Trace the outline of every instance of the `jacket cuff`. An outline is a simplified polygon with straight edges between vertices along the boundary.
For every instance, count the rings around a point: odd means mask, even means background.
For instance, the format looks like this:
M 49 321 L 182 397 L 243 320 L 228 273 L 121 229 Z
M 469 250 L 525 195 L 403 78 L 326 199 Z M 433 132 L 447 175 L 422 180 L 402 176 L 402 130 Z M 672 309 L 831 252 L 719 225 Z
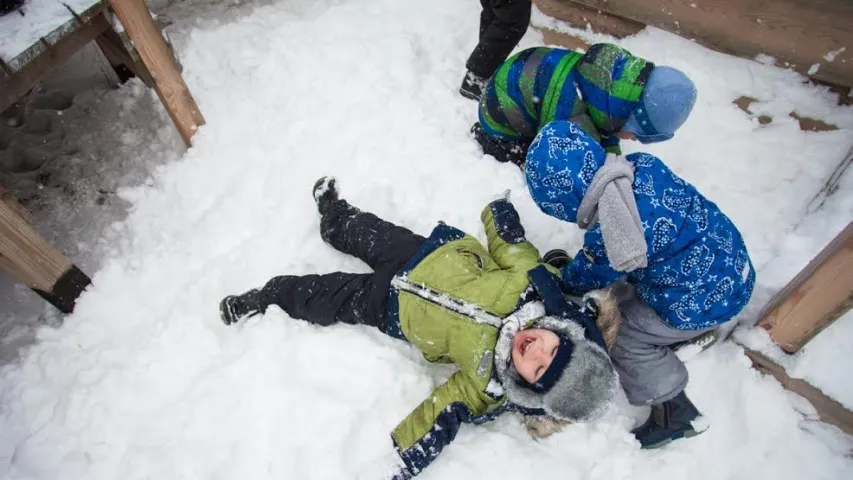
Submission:
M 505 199 L 501 199 L 491 202 L 489 205 L 493 218 L 496 232 L 503 241 L 510 244 L 516 244 L 526 242 L 525 231 L 522 225 L 518 214 L 512 203 Z

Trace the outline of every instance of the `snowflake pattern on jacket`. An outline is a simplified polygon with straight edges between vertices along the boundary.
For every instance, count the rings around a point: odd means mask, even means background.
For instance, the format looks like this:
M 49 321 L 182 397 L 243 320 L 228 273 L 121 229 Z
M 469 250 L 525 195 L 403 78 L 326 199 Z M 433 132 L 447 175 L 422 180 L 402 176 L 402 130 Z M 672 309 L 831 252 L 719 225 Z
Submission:
M 584 247 L 562 272 L 566 289 L 576 295 L 604 287 L 624 277 L 635 286 L 639 297 L 652 307 L 669 325 L 682 330 L 697 330 L 709 328 L 729 320 L 742 310 L 751 297 L 755 280 L 755 272 L 742 237 L 732 221 L 712 202 L 699 193 L 696 188 L 675 174 L 658 157 L 645 153 L 635 153 L 625 157 L 636 167 L 633 189 L 648 248 L 648 266 L 626 274 L 613 270 L 608 261 L 599 223 L 594 225 L 585 234 Z M 529 191 L 540 209 L 551 216 L 573 223 L 577 221 L 577 209 L 595 172 L 604 164 L 605 152 L 595 140 L 571 122 L 557 121 L 545 126 L 530 145 L 525 169 Z

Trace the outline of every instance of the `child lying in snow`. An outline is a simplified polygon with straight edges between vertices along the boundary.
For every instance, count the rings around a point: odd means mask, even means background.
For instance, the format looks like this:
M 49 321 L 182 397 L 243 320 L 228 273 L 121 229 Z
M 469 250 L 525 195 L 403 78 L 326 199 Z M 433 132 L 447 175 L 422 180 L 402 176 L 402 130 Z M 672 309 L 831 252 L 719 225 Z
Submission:
M 375 270 L 371 274 L 332 273 L 324 275 L 282 276 L 271 279 L 263 288 L 224 298 L 220 305 L 222 320 L 229 325 L 276 304 L 292 317 L 325 326 L 337 322 L 374 326 L 390 336 L 411 342 L 432 362 L 455 363 L 460 368 L 394 429 L 388 456 L 377 467 L 395 478 L 407 478 L 419 473 L 453 440 L 461 423 L 482 423 L 510 410 L 569 421 L 586 421 L 601 416 L 610 406 L 618 387 L 617 375 L 606 352 L 605 343 L 594 312 L 618 317 L 604 295 L 592 295 L 588 301 L 589 312 L 566 300 L 559 286 L 559 277 L 543 265 L 537 249 L 524 239 L 524 231 L 514 207 L 505 198 L 488 204 L 481 216 L 488 237 L 488 249 L 472 236 L 440 223 L 427 239 L 355 208 L 339 197 L 333 179 L 326 177 L 315 184 L 314 195 L 321 217 L 321 237 L 334 248 L 362 259 Z M 541 433 L 542 424 L 529 424 L 529 430 Z M 611 337 L 615 337 L 613 321 L 608 323 Z
M 561 271 L 567 292 L 578 294 L 607 286 L 623 279 L 637 290 L 618 305 L 623 317 L 620 334 L 611 355 L 630 403 L 637 405 L 652 405 L 653 411 L 647 422 L 633 432 L 644 447 L 656 447 L 673 439 L 697 434 L 690 423 L 700 415 L 683 391 L 689 376 L 669 346 L 698 337 L 738 314 L 751 298 L 755 275 L 743 238 L 731 220 L 691 185 L 671 171 L 660 159 L 642 152 L 622 157 L 606 153 L 596 140 L 571 122 L 559 121 L 546 125 L 530 146 L 525 169 L 529 191 L 542 212 L 586 229 L 583 248 Z
M 471 129 L 484 152 L 493 156 L 499 161 L 523 165 L 529 144 L 543 126 L 555 120 L 569 120 L 576 124 L 607 148 L 609 152 L 619 153 L 619 138 L 637 139 L 643 143 L 659 142 L 672 138 L 675 132 L 687 119 L 695 102 L 696 90 L 691 80 L 679 70 L 664 66 L 657 66 L 615 45 L 595 44 L 585 54 L 558 48 L 537 47 L 522 51 L 508 59 L 489 80 L 481 98 L 479 109 L 479 121 Z

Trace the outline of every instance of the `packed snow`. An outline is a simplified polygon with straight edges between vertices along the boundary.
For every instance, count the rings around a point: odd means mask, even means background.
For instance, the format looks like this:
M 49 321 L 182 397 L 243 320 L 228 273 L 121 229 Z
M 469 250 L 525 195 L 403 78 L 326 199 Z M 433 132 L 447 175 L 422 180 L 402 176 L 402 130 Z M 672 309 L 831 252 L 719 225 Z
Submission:
M 117 193 L 105 205 L 45 206 L 43 216 L 83 223 L 73 233 L 104 232 L 79 248 L 95 281 L 61 325 L 38 328 L 36 341 L 0 371 L 0 470 L 7 479 L 278 478 L 352 478 L 390 448 L 389 431 L 453 370 L 428 364 L 416 349 L 367 328 L 342 325 L 323 329 L 290 318 L 277 308 L 236 327 L 223 326 L 216 307 L 222 296 L 255 287 L 275 275 L 369 270 L 359 261 L 335 251 L 321 241 L 311 187 L 320 175 L 335 174 L 342 195 L 354 204 L 424 235 L 441 219 L 485 240 L 478 214 L 487 201 L 509 187 L 530 240 L 541 249 L 579 247 L 581 231 L 540 213 L 527 194 L 520 170 L 485 157 L 467 131 L 476 118 L 476 104 L 457 95 L 466 57 L 476 42 L 479 3 L 450 0 L 281 0 L 260 5 L 184 3 L 164 10 L 175 17 L 170 35 L 182 59 L 185 77 L 207 121 L 181 159 L 179 139 L 153 96 L 136 81 L 87 103 L 91 132 L 68 164 L 97 169 L 84 194 L 101 182 Z M 853 144 L 853 110 L 836 106 L 834 96 L 795 73 L 713 52 L 661 30 L 649 29 L 619 42 L 640 56 L 685 70 L 699 86 L 699 99 L 691 119 L 672 141 L 650 147 L 625 142 L 626 150 L 653 152 L 722 208 L 742 230 L 758 272 L 758 287 L 742 319 L 751 322 L 763 304 L 848 222 L 853 212 L 850 178 L 819 212 L 806 215 L 806 206 Z M 753 369 L 740 347 L 728 341 L 689 359 L 688 393 L 711 424 L 706 433 L 656 451 L 643 451 L 628 432 L 637 414 L 626 406 L 600 422 L 572 426 L 545 441 L 531 441 L 515 415 L 482 426 L 466 426 L 421 479 L 556 477 L 592 479 L 837 479 L 853 477 L 852 439 L 817 421 L 811 405 Z M 835 124 L 837 132 L 802 132 L 791 111 Z M 750 116 L 731 103 L 741 95 L 755 98 Z M 841 385 L 847 377 L 841 370 L 825 371 L 824 381 Z M 41 313 L 21 312 L 9 320 L 32 325 Z M 541 35 L 531 28 L 519 48 L 541 44 Z M 816 357 L 810 368 L 821 372 L 830 360 Z M 827 351 L 842 352 L 843 343 L 828 340 Z M 760 125 L 757 115 L 772 116 L 771 124 Z M 15 297 L 30 295 L 18 287 Z

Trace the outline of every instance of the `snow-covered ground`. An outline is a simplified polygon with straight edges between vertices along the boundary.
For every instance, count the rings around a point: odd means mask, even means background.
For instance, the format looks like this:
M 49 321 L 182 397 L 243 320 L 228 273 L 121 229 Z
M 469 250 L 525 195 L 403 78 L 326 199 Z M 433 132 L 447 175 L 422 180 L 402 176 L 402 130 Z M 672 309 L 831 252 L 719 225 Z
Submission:
M 339 326 L 323 329 L 290 319 L 277 308 L 236 328 L 225 328 L 218 319 L 217 304 L 223 295 L 243 291 L 278 274 L 368 270 L 362 263 L 335 251 L 321 242 L 310 187 L 321 174 L 337 175 L 343 195 L 357 205 L 426 235 L 440 218 L 483 238 L 477 214 L 493 195 L 510 187 L 530 240 L 542 249 L 580 245 L 581 232 L 540 213 L 528 196 L 519 170 L 484 157 L 467 131 L 476 118 L 476 105 L 457 95 L 466 57 L 476 40 L 479 4 L 454 0 L 281 0 L 267 4 L 191 3 L 165 9 L 176 21 L 169 32 L 183 60 L 185 77 L 208 122 L 182 159 L 179 139 L 153 96 L 137 83 L 78 102 L 80 153 L 60 164 L 71 169 L 43 187 L 60 205 L 45 205 L 37 221 L 41 227 L 73 224 L 69 255 L 93 273 L 94 284 L 62 326 L 38 328 L 36 342 L 0 371 L 0 470 L 8 479 L 277 478 L 352 478 L 391 444 L 387 433 L 451 371 L 427 364 L 413 348 L 364 328 Z M 744 315 L 746 321 L 852 217 L 851 178 L 821 212 L 805 217 L 805 206 L 853 143 L 853 109 L 835 107 L 833 96 L 790 72 L 718 54 L 655 29 L 621 42 L 635 53 L 686 70 L 701 92 L 693 117 L 672 141 L 648 148 L 722 207 L 742 229 L 759 274 L 755 300 Z M 531 475 L 599 479 L 837 479 L 853 477 L 852 440 L 815 420 L 811 406 L 753 370 L 739 347 L 727 342 L 687 361 L 691 376 L 688 392 L 712 423 L 709 432 L 658 451 L 642 451 L 627 431 L 633 421 L 627 408 L 595 424 L 574 426 L 542 442 L 531 441 L 515 417 L 508 416 L 482 427 L 467 426 L 422 478 L 517 478 Z M 35 325 L 44 311 L 24 304 L 30 293 L 20 286 L 6 296 L 18 305 L 4 322 Z M 818 133 L 800 131 L 790 111 L 838 125 L 839 131 Z M 774 116 L 773 124 L 762 126 L 730 102 L 744 94 L 758 99 L 752 112 Z M 86 173 L 78 197 L 64 190 L 76 173 Z M 542 38 L 531 29 L 521 47 L 539 44 Z M 848 384 L 841 369 L 823 381 Z M 840 342 L 821 346 L 841 358 Z M 20 326 L 22 339 L 33 330 Z

